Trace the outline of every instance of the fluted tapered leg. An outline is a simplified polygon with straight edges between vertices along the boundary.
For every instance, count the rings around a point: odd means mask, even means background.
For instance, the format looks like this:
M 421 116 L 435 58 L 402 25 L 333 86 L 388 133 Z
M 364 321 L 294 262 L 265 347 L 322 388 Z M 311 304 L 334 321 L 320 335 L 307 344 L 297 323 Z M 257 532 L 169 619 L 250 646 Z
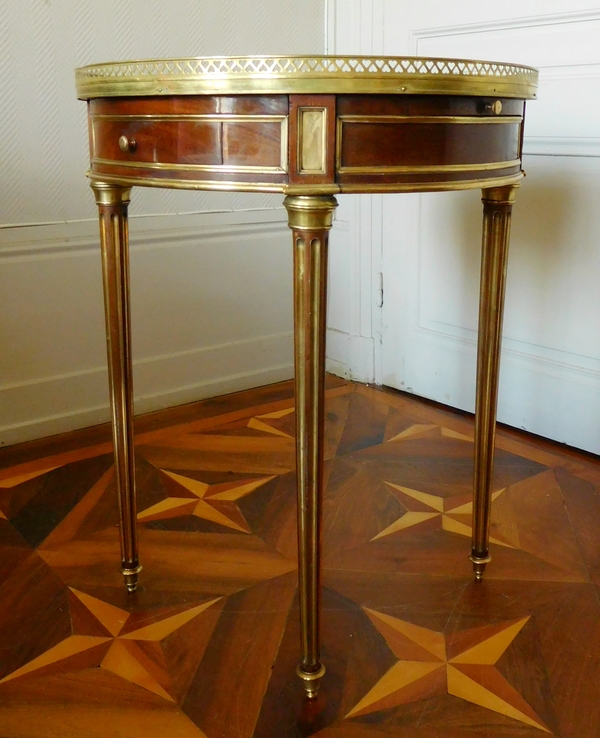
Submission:
M 136 528 L 136 502 L 133 427 L 133 396 L 130 317 L 128 233 L 127 211 L 129 202 L 130 189 L 94 181 L 92 185 L 99 211 L 106 327 L 110 395 L 111 401 L 116 483 L 119 498 L 122 569 L 127 589 L 131 592 L 135 591 L 140 570 Z
M 490 559 L 489 550 L 491 502 L 499 370 L 505 287 L 512 207 L 518 185 L 510 185 L 502 187 L 483 189 L 484 211 L 480 294 L 475 434 L 473 532 L 471 558 L 476 579 L 480 580 Z
M 284 203 L 288 211 L 289 226 L 293 232 L 294 254 L 295 393 L 296 399 L 296 453 L 298 508 L 299 580 L 301 638 L 301 659 L 297 670 L 309 698 L 316 697 L 325 669 L 320 660 L 320 604 L 321 508 L 323 479 L 325 353 L 327 264 L 328 234 L 337 202 L 334 197 L 301 196 L 286 198 Z

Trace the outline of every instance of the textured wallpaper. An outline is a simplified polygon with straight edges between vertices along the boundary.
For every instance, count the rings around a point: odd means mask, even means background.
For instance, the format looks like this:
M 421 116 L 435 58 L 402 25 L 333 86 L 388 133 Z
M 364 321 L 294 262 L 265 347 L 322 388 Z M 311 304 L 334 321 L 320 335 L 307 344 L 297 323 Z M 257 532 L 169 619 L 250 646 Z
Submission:
M 154 57 L 184 56 L 323 53 L 324 46 L 324 0 L 115 0 L 22 0 L 0 0 L 0 91 L 2 102 L 0 113 L 0 225 L 67 221 L 95 217 L 95 206 L 84 176 L 88 163 L 85 103 L 76 100 L 73 68 L 93 62 Z M 191 212 L 273 206 L 282 200 L 276 195 L 179 192 L 136 188 L 133 195 L 131 214 Z

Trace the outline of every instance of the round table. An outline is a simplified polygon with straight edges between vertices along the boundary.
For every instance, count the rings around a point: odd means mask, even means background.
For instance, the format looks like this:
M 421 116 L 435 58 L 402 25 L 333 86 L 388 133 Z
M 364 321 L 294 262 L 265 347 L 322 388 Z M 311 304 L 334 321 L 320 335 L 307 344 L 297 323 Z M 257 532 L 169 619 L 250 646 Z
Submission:
M 132 186 L 283 193 L 293 236 L 296 427 L 301 655 L 298 671 L 309 697 L 315 697 L 324 671 L 320 658 L 320 525 L 323 470 L 325 342 L 328 232 L 332 225 L 337 193 L 415 192 L 482 188 L 484 210 L 476 397 L 472 561 L 476 578 L 480 580 L 488 562 L 491 491 L 503 302 L 512 204 L 523 175 L 521 167 L 525 100 L 535 98 L 538 75 L 532 68 L 511 64 L 454 59 L 333 57 L 241 57 L 152 60 L 91 65 L 76 70 L 77 96 L 88 101 L 91 168 L 89 174 L 99 210 L 115 466 L 121 518 L 122 571 L 128 590 L 135 591 L 139 570 L 136 523 L 127 209 Z

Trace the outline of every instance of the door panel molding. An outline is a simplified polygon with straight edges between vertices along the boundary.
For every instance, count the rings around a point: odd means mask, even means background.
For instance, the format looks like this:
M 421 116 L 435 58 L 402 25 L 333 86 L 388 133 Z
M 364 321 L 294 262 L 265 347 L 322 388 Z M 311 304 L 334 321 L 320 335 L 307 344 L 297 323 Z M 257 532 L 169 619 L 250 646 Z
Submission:
M 415 26 L 428 15 L 434 17 L 435 0 L 426 0 L 426 5 L 401 18 L 390 1 L 386 5 L 386 27 L 395 27 L 382 52 L 520 61 L 541 68 L 539 99 L 527 105 L 524 168 L 529 173 L 515 204 L 505 321 L 499 408 L 500 421 L 597 453 L 600 449 L 600 330 L 600 300 L 591 284 L 600 280 L 600 261 L 595 237 L 600 227 L 593 202 L 600 196 L 600 142 L 600 105 L 590 93 L 600 76 L 600 49 L 595 41 L 600 33 L 600 11 L 596 8 L 533 16 L 484 20 L 486 9 L 479 6 L 476 22 L 460 23 L 459 13 L 453 13 L 451 26 Z M 443 207 L 440 195 L 429 194 L 384 198 L 383 267 L 385 289 L 382 335 L 381 382 L 468 410 L 473 411 L 481 212 L 478 192 L 473 192 L 454 203 L 456 214 Z M 427 226 L 435 218 L 441 219 L 435 228 Z

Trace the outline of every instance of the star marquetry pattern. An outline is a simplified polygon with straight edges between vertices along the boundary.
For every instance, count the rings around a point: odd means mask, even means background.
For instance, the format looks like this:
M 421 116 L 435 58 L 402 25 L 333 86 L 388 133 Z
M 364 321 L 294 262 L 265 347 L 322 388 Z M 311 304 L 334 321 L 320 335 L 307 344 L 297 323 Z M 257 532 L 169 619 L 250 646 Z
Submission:
M 400 518 L 371 539 L 376 540 L 437 518 L 441 529 L 468 537 L 472 536 L 471 522 L 473 507 L 472 496 L 455 496 L 446 498 L 395 484 L 390 482 L 384 482 L 402 502 L 413 507 L 415 502 L 419 503 L 418 510 L 409 510 Z M 385 441 L 388 443 L 427 438 L 443 437 L 473 443 L 473 437 L 457 432 L 445 427 L 431 424 L 414 424 Z M 519 544 L 499 536 L 492 536 L 489 541 L 505 547 L 513 548 Z M 492 500 L 498 498 L 506 489 L 502 489 L 492 493 Z
M 92 631 L 95 635 L 74 633 L 48 650 L 0 680 L 0 684 L 36 673 L 46 675 L 57 673 L 72 672 L 97 667 L 106 670 L 171 702 L 176 702 L 176 698 L 170 693 L 171 681 L 160 642 L 220 600 L 217 598 L 189 608 L 160 620 L 135 628 L 135 622 L 140 622 L 139 616 L 133 616 L 128 612 L 70 587 L 70 592 L 84 607 L 87 612 L 83 616 L 87 622 L 77 629 Z
M 240 499 L 248 495 L 274 478 L 271 476 L 218 484 L 209 484 L 172 472 L 160 470 L 170 480 L 176 483 L 174 492 L 171 484 L 171 495 L 160 502 L 138 513 L 138 521 L 146 522 L 190 515 L 209 521 L 240 532 L 251 533 L 251 530 L 236 502 Z
M 442 437 L 465 441 L 473 443 L 473 436 L 469 436 L 442 426 L 431 424 L 414 424 L 387 440 L 387 443 L 406 440 L 412 440 L 422 438 L 429 438 Z
M 374 610 L 362 608 L 398 660 L 345 717 L 353 718 L 447 693 L 549 733 L 549 729 L 520 695 L 494 666 L 528 621 L 529 617 L 484 626 L 456 634 L 447 639 L 443 633 L 430 630 Z
M 286 409 L 265 414 L 256 416 L 250 419 L 246 427 L 289 438 L 293 438 L 293 436 L 279 428 L 265 421 L 272 420 L 278 420 L 295 412 L 295 407 L 291 407 Z
M 600 634 L 594 551 L 600 513 L 600 469 L 529 438 L 526 443 L 499 434 L 491 528 L 495 554 L 488 585 L 466 588 L 472 511 L 470 476 L 473 442 L 471 424 L 412 399 L 338 382 L 327 392 L 325 450 L 328 466 L 323 514 L 329 572 L 323 598 L 327 674 L 316 717 L 297 710 L 304 690 L 293 674 L 298 651 L 295 462 L 295 412 L 288 388 L 255 391 L 256 403 L 231 396 L 210 409 L 138 434 L 136 448 L 142 571 L 138 594 L 128 597 L 119 574 L 118 498 L 110 443 L 78 448 L 42 445 L 45 456 L 0 469 L 0 526 L 3 552 L 0 645 L 1 736 L 38 736 L 48 724 L 64 738 L 97 738 L 117 734 L 186 738 L 278 738 L 292 730 L 336 736 L 414 735 L 430 738 L 448 733 L 486 736 L 567 735 L 590 738 L 600 720 L 594 677 L 599 671 Z M 401 592 L 389 583 L 421 576 L 421 585 Z
M 439 519 L 439 527 L 446 531 L 469 537 L 473 536 L 471 523 L 473 507 L 472 500 L 465 502 L 465 496 L 461 495 L 446 498 L 395 484 L 390 482 L 384 482 L 404 504 L 414 506 L 414 502 L 419 502 L 419 506 L 429 508 L 429 510 L 408 510 L 401 517 L 371 539 L 376 540 L 434 519 Z M 490 536 L 490 542 L 509 548 L 514 548 L 513 542 L 498 536 Z M 492 501 L 496 500 L 506 489 L 500 489 L 492 494 Z

